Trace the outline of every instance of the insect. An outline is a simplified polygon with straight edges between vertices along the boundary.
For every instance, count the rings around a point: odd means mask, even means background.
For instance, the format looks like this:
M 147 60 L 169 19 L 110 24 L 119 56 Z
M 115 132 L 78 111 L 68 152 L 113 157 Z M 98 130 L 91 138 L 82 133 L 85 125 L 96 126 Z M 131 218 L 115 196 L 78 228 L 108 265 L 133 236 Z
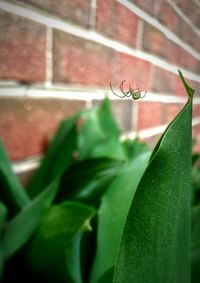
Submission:
M 110 87 L 113 93 L 117 96 L 121 98 L 128 97 L 132 97 L 132 99 L 136 100 L 142 98 L 144 98 L 146 96 L 146 92 L 148 91 L 143 92 L 145 93 L 143 95 L 141 91 L 138 87 L 135 89 L 133 89 L 130 84 L 129 82 L 129 89 L 128 91 L 124 91 L 124 89 L 123 85 L 126 80 L 123 80 L 119 86 L 120 89 L 123 95 L 124 96 L 121 96 L 114 92 L 113 87 L 112 89 L 111 81 L 110 83 Z

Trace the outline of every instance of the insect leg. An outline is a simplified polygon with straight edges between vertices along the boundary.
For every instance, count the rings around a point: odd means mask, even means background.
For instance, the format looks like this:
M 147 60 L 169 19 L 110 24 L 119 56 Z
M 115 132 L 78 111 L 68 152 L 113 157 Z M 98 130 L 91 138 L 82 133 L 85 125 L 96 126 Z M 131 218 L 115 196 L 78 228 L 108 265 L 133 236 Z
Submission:
M 112 89 L 111 81 L 110 83 L 110 87 L 112 92 L 117 96 L 121 98 L 123 98 L 127 95 L 125 94 L 122 96 L 121 96 L 114 92 L 113 87 Z
M 132 91 L 131 90 L 127 93 L 126 97 L 131 97 L 132 95 Z
M 123 80 L 119 86 L 120 89 L 123 94 L 126 95 L 126 93 L 123 88 L 123 85 L 126 80 Z
M 122 82 L 119 87 L 122 92 L 126 97 L 129 92 L 129 89 L 128 91 L 124 91 L 123 86 L 123 85 L 126 80 L 122 81 Z
M 143 98 L 146 96 L 147 90 L 146 90 L 144 94 L 142 94 L 144 95 L 140 97 Z

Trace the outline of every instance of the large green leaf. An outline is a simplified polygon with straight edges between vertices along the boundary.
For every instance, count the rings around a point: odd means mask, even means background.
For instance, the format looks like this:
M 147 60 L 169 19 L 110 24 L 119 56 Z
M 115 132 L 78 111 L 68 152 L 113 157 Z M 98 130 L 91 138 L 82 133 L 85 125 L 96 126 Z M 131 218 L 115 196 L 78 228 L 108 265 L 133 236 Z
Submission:
M 26 206 L 29 202 L 29 198 L 14 172 L 12 170 L 11 163 L 9 159 L 1 142 L 0 143 L 0 200 L 1 200 L 9 207 L 14 211 L 21 209 Z
M 139 182 L 146 167 L 150 156 L 149 152 L 137 156 L 136 158 L 124 165 L 118 175 L 112 183 L 105 194 L 102 199 L 102 204 L 99 211 L 99 215 L 97 241 L 97 250 L 91 277 L 91 283 L 96 283 L 108 270 L 113 269 L 123 230 L 130 205 Z
M 94 215 L 94 209 L 85 205 L 79 203 L 68 201 L 69 202 L 64 202 L 58 205 L 51 205 L 46 211 L 41 220 L 38 228 L 28 248 L 28 259 L 31 266 L 35 273 L 42 274 L 45 278 L 50 278 L 55 282 L 67 282 L 82 283 L 82 279 L 80 261 L 80 246 L 81 234 L 91 230 L 90 220 Z
M 149 164 L 140 182 L 129 211 L 118 255 L 114 275 L 114 283 L 119 283 L 146 282 L 151 283 L 160 282 L 164 283 L 175 282 L 186 283 L 190 282 L 190 255 L 191 233 L 191 132 L 192 102 L 193 90 L 186 83 L 181 73 L 180 74 L 181 78 L 185 86 L 189 96 L 188 102 L 182 110 L 167 128 L 154 150 Z
M 19 213 L 8 223 L 6 227 L 3 235 L 2 244 L 3 252 L 5 259 L 8 259 L 16 253 L 28 240 L 36 228 L 39 222 L 41 216 L 45 209 L 50 205 L 54 198 L 56 194 L 58 187 L 58 181 L 56 180 L 50 184 L 47 188 L 32 201 Z
M 125 160 L 125 153 L 121 143 L 119 142 L 120 131 L 116 123 L 111 110 L 111 105 L 109 100 L 106 97 L 99 108 L 89 112 L 86 118 L 85 122 L 81 131 L 80 132 L 79 141 L 80 159 L 83 159 L 91 157 L 106 157 L 116 159 L 120 159 Z
M 62 121 L 56 133 L 42 162 L 41 165 L 34 176 L 28 188 L 28 191 L 31 196 L 36 196 L 40 192 L 53 180 L 60 177 L 66 168 L 71 164 L 73 157 L 74 152 L 77 146 L 77 140 L 76 121 L 80 118 L 81 112 L 67 119 Z
M 57 200 L 72 199 L 89 204 L 93 204 L 98 203 L 100 198 L 109 185 L 115 177 L 120 169 L 124 162 L 119 160 L 115 160 L 107 158 L 93 158 L 89 159 L 83 160 L 72 165 L 63 175 L 61 179 L 60 188 L 57 196 Z
M 2 249 L 2 233 L 5 222 L 7 216 L 8 210 L 7 212 L 7 208 L 1 201 L 0 204 L 0 279 L 1 281 L 1 277 L 3 272 L 4 261 L 4 257 Z

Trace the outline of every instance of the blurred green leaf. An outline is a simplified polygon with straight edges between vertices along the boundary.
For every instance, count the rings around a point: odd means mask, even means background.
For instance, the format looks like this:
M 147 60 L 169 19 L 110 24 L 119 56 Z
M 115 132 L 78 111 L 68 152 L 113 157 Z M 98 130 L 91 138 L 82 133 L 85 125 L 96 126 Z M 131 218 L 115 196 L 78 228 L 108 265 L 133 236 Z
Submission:
M 80 258 L 80 237 L 82 233 L 91 230 L 90 221 L 94 214 L 94 209 L 82 204 L 74 202 L 64 202 L 58 205 L 51 205 L 46 211 L 41 220 L 38 228 L 28 248 L 28 259 L 31 266 L 36 273 L 42 273 L 45 277 L 50 278 L 55 282 L 67 282 L 82 283 L 81 275 Z
M 80 161 L 72 165 L 63 175 L 61 179 L 60 188 L 57 196 L 57 200 L 60 201 L 66 199 L 72 199 L 89 204 L 93 204 L 98 203 L 100 198 L 109 185 L 117 174 L 120 169 L 124 163 L 123 161 L 115 160 L 107 158 L 93 158 Z
M 109 283 L 113 282 L 114 267 L 105 272 L 102 276 L 98 281 L 98 283 Z
M 103 101 L 101 105 L 98 109 L 98 115 L 101 126 L 104 132 L 109 138 L 112 134 L 112 137 L 118 138 L 120 134 L 121 131 L 119 129 L 115 119 L 112 112 L 111 105 L 111 101 L 110 101 L 107 96 Z
M 196 153 L 192 154 L 192 166 L 195 166 L 196 164 L 200 159 L 200 154 L 199 153 Z
M 199 204 L 200 200 L 200 167 L 193 167 L 192 172 L 192 205 L 196 205 Z
M 19 213 L 8 223 L 5 229 L 2 242 L 3 248 L 3 252 L 5 259 L 8 259 L 16 253 L 28 240 L 36 228 L 39 222 L 41 216 L 45 209 L 50 205 L 54 198 L 56 194 L 58 187 L 58 181 L 56 180 L 50 184 L 47 188 L 32 201 Z
M 191 130 L 192 108 L 192 89 L 186 83 L 181 74 L 181 77 L 188 91 L 189 98 L 186 105 L 168 127 L 155 148 L 151 157 L 150 162 L 140 182 L 134 198 L 132 202 L 125 226 L 114 273 L 114 283 L 119 283 L 146 282 L 151 283 L 160 282 L 164 283 L 175 282 L 187 283 L 190 282 L 190 259 L 191 237 Z
M 124 140 L 122 144 L 125 150 L 127 157 L 128 160 L 134 159 L 135 158 L 142 153 L 150 151 L 148 150 L 147 144 L 143 143 L 137 138 L 134 140 L 130 140 L 128 139 Z
M 10 160 L 9 159 L 1 142 L 0 143 L 0 200 L 1 200 L 13 211 L 17 211 L 20 209 L 24 208 L 29 202 L 30 201 L 28 196 L 12 169 Z
M 96 109 L 92 109 L 85 117 L 84 123 L 79 135 L 79 159 L 82 160 L 91 157 L 93 151 L 95 146 L 100 142 L 103 142 L 106 138 L 105 134 L 101 126 L 98 118 L 97 111 Z
M 199 204 L 200 200 L 200 162 L 199 164 L 200 158 L 200 154 L 196 152 L 192 154 L 192 206 L 197 205 Z
M 105 194 L 102 199 L 102 204 L 99 210 L 99 215 L 97 241 L 97 250 L 92 271 L 91 279 L 90 283 L 95 283 L 109 270 L 114 267 L 115 261 L 126 219 L 129 209 L 132 200 L 139 182 L 144 172 L 149 160 L 150 154 L 149 152 L 137 156 L 137 157 L 123 166 L 118 175 L 112 183 Z
M 68 246 L 64 255 L 63 262 L 64 263 L 63 270 L 65 270 L 66 273 L 63 279 L 68 282 L 77 283 L 83 283 L 81 265 L 81 243 L 82 233 L 80 233 L 80 234 L 76 236 L 69 246 Z M 58 278 L 56 275 L 56 279 Z
M 196 206 L 192 209 L 192 234 L 191 243 L 192 241 L 191 250 L 191 283 L 199 283 L 200 273 L 200 205 Z
M 4 257 L 2 249 L 2 235 L 3 229 L 5 222 L 8 212 L 7 208 L 1 201 L 0 203 L 0 279 L 1 281 L 1 277 L 3 272 L 4 261 Z
M 88 113 L 87 119 L 86 119 L 83 127 L 80 133 L 79 141 L 80 159 L 83 159 L 91 157 L 105 157 L 115 159 L 120 159 L 125 160 L 125 155 L 124 150 L 121 143 L 119 139 L 120 131 L 118 127 L 112 114 L 110 101 L 106 97 L 100 107 Z
M 8 209 L 7 208 L 3 203 L 3 202 L 0 201 L 0 235 L 1 233 L 5 223 L 6 218 L 8 213 Z
M 74 152 L 77 147 L 77 137 L 76 122 L 80 117 L 82 113 L 79 113 L 67 119 L 62 121 L 54 137 L 44 158 L 39 168 L 33 178 L 28 188 L 28 192 L 32 197 L 37 195 L 40 192 L 53 180 L 60 177 L 64 171 L 71 164 L 73 157 Z

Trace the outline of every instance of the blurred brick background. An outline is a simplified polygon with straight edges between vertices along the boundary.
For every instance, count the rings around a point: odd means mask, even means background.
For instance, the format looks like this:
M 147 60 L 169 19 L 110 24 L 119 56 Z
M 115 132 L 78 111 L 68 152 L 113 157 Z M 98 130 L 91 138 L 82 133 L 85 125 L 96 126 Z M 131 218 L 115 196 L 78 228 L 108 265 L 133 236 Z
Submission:
M 196 96 L 194 100 L 193 123 L 193 134 L 197 140 L 196 150 L 200 150 L 200 0 L 76 0 L 72 1 L 66 0 L 0 0 L 0 136 L 10 157 L 14 162 L 36 157 L 43 154 L 46 144 L 56 129 L 61 119 L 85 107 L 91 106 L 108 94 L 112 101 L 113 111 L 124 134 L 128 136 L 133 134 L 148 142 L 153 147 L 167 124 L 171 121 L 184 105 L 187 97 L 179 78 L 177 68 L 181 69 L 187 80 L 196 89 Z M 110 80 L 117 91 L 122 80 L 127 80 L 126 88 L 130 82 L 134 89 L 137 85 L 143 90 L 148 90 L 145 98 L 137 102 L 129 99 L 120 100 L 111 93 L 109 86 Z

